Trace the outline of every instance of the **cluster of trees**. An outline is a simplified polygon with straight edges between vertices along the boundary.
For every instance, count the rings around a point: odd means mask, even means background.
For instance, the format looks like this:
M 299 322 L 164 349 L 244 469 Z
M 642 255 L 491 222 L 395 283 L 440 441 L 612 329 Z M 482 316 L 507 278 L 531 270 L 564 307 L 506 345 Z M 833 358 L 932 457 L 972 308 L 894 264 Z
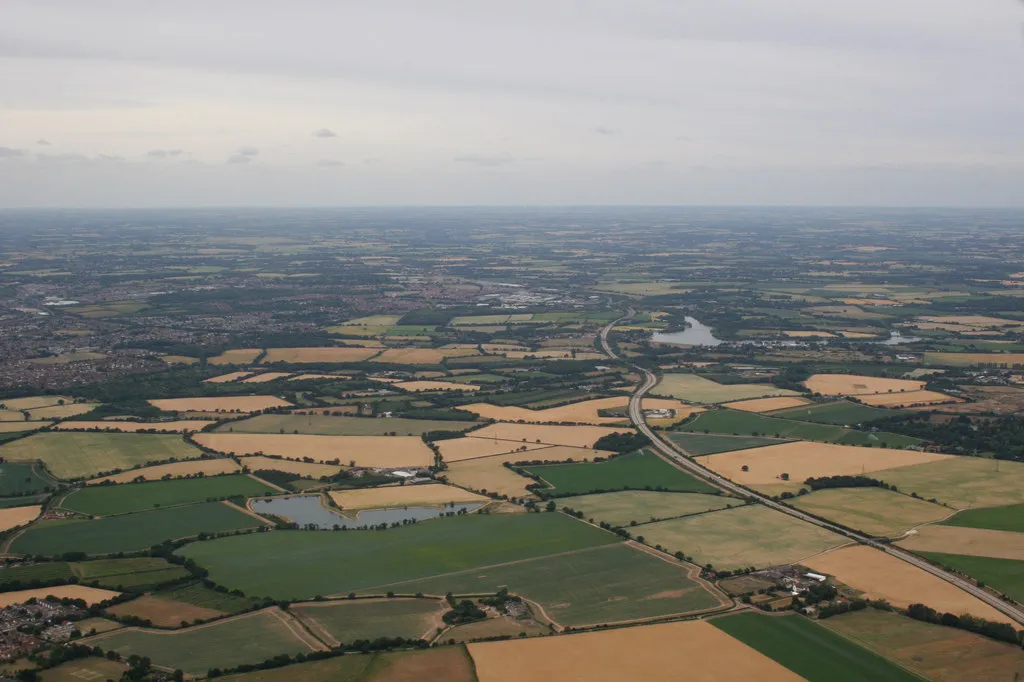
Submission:
M 834 488 L 846 488 L 879 487 L 896 492 L 898 491 L 896 486 L 887 484 L 882 481 L 870 477 L 859 475 L 836 475 L 816 478 L 813 477 L 806 479 L 805 484 L 809 486 L 812 491 Z
M 641 433 L 613 433 L 602 437 L 595 442 L 593 448 L 596 450 L 604 450 L 613 451 L 622 454 L 633 452 L 641 448 L 650 444 L 650 440 Z
M 943 447 L 944 451 L 965 455 L 977 455 L 990 452 L 998 459 L 1024 461 L 1024 417 L 1012 416 L 975 421 L 963 414 L 946 423 L 931 422 L 929 413 L 915 413 L 874 422 L 878 427 L 890 431 L 928 440 Z
M 962 629 L 994 639 L 1015 644 L 1021 644 L 1021 634 L 1008 623 L 994 622 L 966 614 L 958 616 L 951 613 L 942 613 L 922 604 L 911 604 L 906 611 L 908 616 L 917 620 L 940 625 Z

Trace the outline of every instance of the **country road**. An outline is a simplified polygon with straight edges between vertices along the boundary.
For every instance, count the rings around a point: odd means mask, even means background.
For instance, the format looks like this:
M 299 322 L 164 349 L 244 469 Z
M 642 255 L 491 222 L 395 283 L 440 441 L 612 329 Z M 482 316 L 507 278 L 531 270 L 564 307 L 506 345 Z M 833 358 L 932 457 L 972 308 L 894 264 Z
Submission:
M 963 578 L 929 563 L 913 554 L 877 541 L 870 537 L 830 523 L 778 502 L 757 492 L 738 485 L 695 462 L 682 448 L 660 437 L 647 423 L 641 407 L 643 397 L 658 384 L 658 378 L 653 372 L 631 363 L 615 354 L 608 343 L 608 334 L 616 325 L 635 316 L 635 311 L 631 307 L 625 315 L 611 322 L 600 331 L 600 339 L 603 352 L 614 360 L 625 363 L 641 373 L 642 382 L 630 399 L 628 411 L 631 422 L 644 435 L 651 440 L 653 449 L 661 456 L 682 467 L 696 477 L 724 490 L 748 499 L 752 499 L 768 507 L 841 535 L 862 544 L 870 546 L 917 567 L 952 584 L 978 598 L 1018 623 L 1024 625 L 1024 609 L 1008 602 Z

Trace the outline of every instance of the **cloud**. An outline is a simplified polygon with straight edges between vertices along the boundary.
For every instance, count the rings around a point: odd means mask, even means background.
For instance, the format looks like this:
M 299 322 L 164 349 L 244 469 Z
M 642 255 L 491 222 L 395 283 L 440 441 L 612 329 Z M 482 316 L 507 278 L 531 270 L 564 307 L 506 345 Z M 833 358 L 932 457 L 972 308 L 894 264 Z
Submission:
M 170 150 L 160 149 L 154 149 L 147 152 L 147 156 L 154 158 L 164 159 L 166 158 L 179 156 L 184 153 L 182 149 L 174 149 Z
M 244 146 L 239 148 L 237 154 L 243 156 L 252 157 L 256 156 L 260 153 L 258 149 L 252 146 Z
M 124 156 L 115 155 L 99 154 L 96 159 L 102 161 L 115 162 L 124 162 L 125 160 Z
M 602 135 L 611 136 L 620 135 L 622 131 L 620 129 L 603 126 L 597 126 L 592 130 L 596 133 Z
M 40 139 L 36 141 L 36 144 L 40 146 L 52 146 L 51 143 L 44 139 Z
M 36 154 L 37 161 L 44 163 L 79 163 L 92 161 L 87 156 L 75 153 L 67 153 L 54 155 L 44 154 Z
M 312 135 L 319 138 L 332 138 L 337 137 L 337 134 L 331 130 L 327 128 L 322 128 L 313 132 Z
M 482 154 L 473 153 L 456 156 L 453 160 L 459 163 L 467 163 L 487 167 L 494 167 L 508 164 L 513 162 L 513 157 L 507 153 L 501 154 Z
M 325 168 L 334 167 L 341 167 L 345 166 L 345 162 L 329 159 L 323 159 L 317 162 L 317 166 Z
M 24 151 L 6 147 L 0 146 L 0 159 L 11 158 L 20 158 L 24 156 Z
M 240 153 L 231 156 L 227 159 L 226 163 L 231 164 L 249 164 L 252 160 L 252 156 Z

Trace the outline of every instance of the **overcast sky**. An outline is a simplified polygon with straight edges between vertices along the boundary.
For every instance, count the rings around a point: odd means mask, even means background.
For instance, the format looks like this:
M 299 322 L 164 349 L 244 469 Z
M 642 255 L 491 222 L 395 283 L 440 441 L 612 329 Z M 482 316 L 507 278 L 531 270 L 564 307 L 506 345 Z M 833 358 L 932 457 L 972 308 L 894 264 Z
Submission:
M 761 204 L 1024 205 L 1024 5 L 1014 0 L 32 0 L 1 0 L 0 5 L 0 206 L 128 206 L 482 204 Z

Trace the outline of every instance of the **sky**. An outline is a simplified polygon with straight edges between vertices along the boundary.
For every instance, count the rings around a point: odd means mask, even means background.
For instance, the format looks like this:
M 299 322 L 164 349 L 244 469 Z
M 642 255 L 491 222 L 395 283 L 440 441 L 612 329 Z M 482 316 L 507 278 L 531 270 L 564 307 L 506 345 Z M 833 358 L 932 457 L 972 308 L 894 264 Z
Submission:
M 1015 0 L 221 0 L 3 0 L 0 4 L 0 208 L 41 207 L 688 204 L 716 205 L 1024 206 L 1024 4 Z

